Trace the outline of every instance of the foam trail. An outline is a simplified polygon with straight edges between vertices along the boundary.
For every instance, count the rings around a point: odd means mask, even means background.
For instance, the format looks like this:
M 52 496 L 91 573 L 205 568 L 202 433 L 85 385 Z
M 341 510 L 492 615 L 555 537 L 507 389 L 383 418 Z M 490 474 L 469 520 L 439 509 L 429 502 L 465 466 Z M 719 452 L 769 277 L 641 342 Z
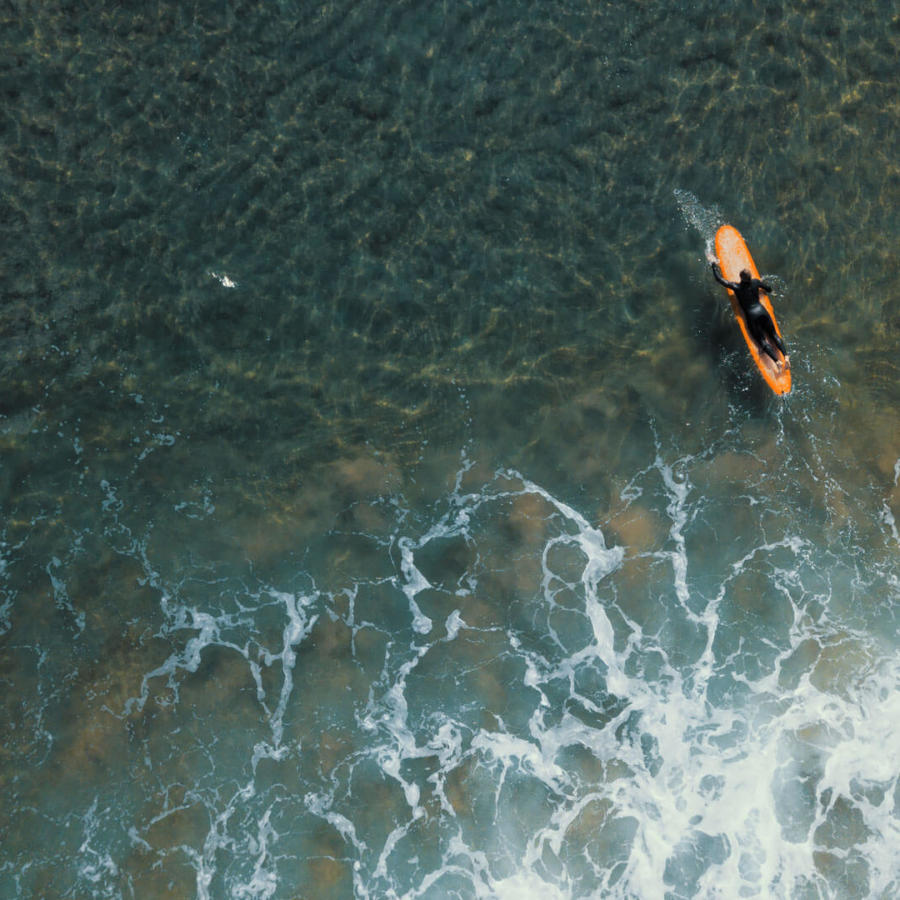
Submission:
M 307 637 L 318 619 L 318 615 L 308 616 L 307 609 L 317 598 L 313 595 L 298 597 L 293 594 L 273 591 L 271 595 L 283 604 L 287 615 L 287 621 L 283 634 L 283 646 L 280 654 L 276 655 L 266 652 L 263 657 L 266 665 L 271 666 L 277 658 L 281 660 L 283 677 L 277 708 L 270 716 L 273 740 L 270 750 L 274 755 L 282 752 L 283 721 L 285 712 L 293 691 L 293 671 L 296 661 L 295 647 Z M 261 685 L 257 682 L 259 690 Z
M 667 512 L 672 523 L 669 534 L 677 549 L 668 554 L 673 568 L 675 590 L 679 602 L 685 611 L 693 620 L 699 621 L 688 605 L 690 596 L 687 584 L 687 574 L 688 562 L 685 544 L 684 530 L 687 520 L 686 504 L 690 486 L 687 477 L 682 474 L 680 478 L 676 477 L 674 470 L 657 455 L 654 464 L 662 476 L 667 492 L 669 500 L 667 507 Z

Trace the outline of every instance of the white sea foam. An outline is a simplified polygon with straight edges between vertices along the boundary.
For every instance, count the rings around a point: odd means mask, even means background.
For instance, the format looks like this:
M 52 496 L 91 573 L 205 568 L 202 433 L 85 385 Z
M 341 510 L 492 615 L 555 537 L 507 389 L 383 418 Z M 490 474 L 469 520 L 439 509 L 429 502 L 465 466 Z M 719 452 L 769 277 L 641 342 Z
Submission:
M 780 687 L 780 667 L 809 635 L 799 603 L 804 591 L 801 572 L 814 551 L 808 541 L 792 535 L 754 547 L 732 562 L 717 592 L 706 601 L 691 598 L 684 531 L 689 519 L 689 479 L 658 458 L 654 465 L 666 492 L 672 550 L 653 555 L 671 561 L 673 589 L 685 618 L 707 629 L 708 639 L 688 685 L 676 668 L 664 666 L 666 677 L 652 683 L 626 674 L 630 655 L 653 648 L 653 639 L 640 633 L 620 650 L 597 587 L 622 561 L 621 548 L 608 549 L 601 533 L 565 504 L 522 478 L 522 490 L 543 497 L 577 530 L 550 538 L 542 551 L 543 591 L 548 602 L 555 602 L 554 576 L 548 562 L 550 548 L 569 542 L 579 545 L 586 559 L 582 580 L 595 642 L 551 668 L 536 660 L 510 635 L 510 647 L 526 660 L 522 683 L 543 695 L 527 736 L 483 730 L 473 735 L 462 757 L 476 756 L 494 775 L 494 829 L 503 834 L 513 826 L 502 798 L 510 777 L 542 785 L 556 801 L 554 814 L 533 832 L 521 834 L 519 872 L 503 877 L 470 845 L 467 851 L 474 893 L 487 896 L 579 895 L 578 878 L 566 869 L 566 851 L 586 807 L 601 800 L 608 804 L 605 823 L 627 823 L 634 831 L 622 865 L 605 868 L 602 855 L 588 866 L 607 897 L 658 896 L 667 887 L 700 896 L 791 896 L 800 885 L 824 883 L 814 858 L 829 849 L 823 835 L 834 815 L 838 796 L 858 810 L 865 820 L 868 876 L 878 891 L 894 886 L 896 818 L 889 809 L 897 765 L 873 759 L 872 747 L 898 744 L 897 716 L 893 710 L 897 672 L 884 667 L 869 673 L 853 696 L 841 697 L 815 686 L 807 673 L 795 689 Z M 729 706 L 709 702 L 708 681 L 727 660 L 717 659 L 713 647 L 721 606 L 738 576 L 759 570 L 761 561 L 774 590 L 786 596 L 793 623 L 788 644 L 776 648 L 776 665 L 760 677 L 736 673 L 734 681 L 746 690 L 742 702 Z M 567 715 L 550 725 L 542 713 L 551 681 L 589 665 L 593 657 L 604 663 L 609 688 L 626 700 L 623 710 L 602 729 L 590 728 Z M 589 748 L 598 760 L 620 759 L 630 770 L 628 776 L 592 787 L 586 796 L 558 762 L 559 754 L 575 745 Z M 468 527 L 471 517 L 458 511 L 430 536 Z M 862 784 L 876 784 L 880 803 L 853 799 Z M 485 502 L 497 502 L 502 494 L 486 492 L 465 503 L 469 514 Z M 815 765 L 800 751 L 816 734 L 829 736 L 816 744 Z M 767 563 L 786 554 L 796 564 L 787 568 Z M 398 745 L 420 753 L 407 732 Z M 386 877 L 390 867 L 381 855 L 377 875 Z M 846 856 L 846 848 L 837 847 L 836 857 Z M 446 762 L 459 762 L 459 749 Z M 547 867 L 547 852 L 558 862 Z M 449 878 L 458 862 L 444 870 Z
M 164 687 L 177 705 L 181 678 L 197 670 L 208 647 L 229 647 L 246 660 L 269 734 L 253 743 L 242 786 L 229 791 L 202 785 L 192 796 L 209 809 L 210 830 L 201 844 L 182 849 L 196 871 L 197 896 L 210 897 L 225 883 L 232 896 L 270 898 L 282 892 L 280 861 L 296 852 L 285 819 L 309 831 L 326 828 L 343 847 L 332 865 L 344 866 L 356 897 L 645 897 L 654 896 L 791 897 L 808 890 L 833 898 L 852 871 L 874 896 L 891 896 L 898 888 L 897 762 L 884 748 L 900 746 L 897 663 L 874 638 L 827 615 L 834 580 L 821 574 L 824 558 L 813 541 L 786 528 L 726 552 L 715 564 L 691 559 L 691 530 L 711 512 L 691 476 L 702 459 L 667 459 L 659 446 L 656 458 L 621 491 L 624 504 L 652 508 L 666 525 L 663 547 L 627 553 L 570 504 L 513 470 L 501 470 L 484 484 L 464 490 L 472 466 L 466 460 L 450 493 L 423 514 L 398 506 L 394 535 L 384 547 L 395 565 L 394 577 L 360 578 L 336 594 L 267 589 L 226 612 L 206 611 L 167 594 L 165 636 L 181 646 L 146 676 L 126 712 L 135 713 Z M 347 626 L 354 667 L 360 636 L 378 634 L 386 647 L 379 671 L 352 710 L 352 747 L 342 761 L 308 780 L 299 795 L 259 788 L 261 764 L 286 772 L 317 749 L 285 738 L 285 722 L 306 694 L 296 676 L 297 660 L 323 616 Z M 441 565 L 439 549 L 455 541 L 472 552 L 465 570 L 443 584 L 427 575 Z M 261 610 L 282 623 L 279 644 L 259 650 L 253 624 Z M 374 625 L 380 610 L 370 606 L 375 587 L 397 598 L 394 626 Z M 744 485 L 746 507 L 766 516 L 766 500 L 753 485 Z M 339 711 L 310 704 L 325 730 Z M 889 566 L 876 585 L 897 589 Z M 447 603 L 437 619 L 426 606 L 437 598 Z M 372 795 L 385 805 L 384 813 L 370 808 Z

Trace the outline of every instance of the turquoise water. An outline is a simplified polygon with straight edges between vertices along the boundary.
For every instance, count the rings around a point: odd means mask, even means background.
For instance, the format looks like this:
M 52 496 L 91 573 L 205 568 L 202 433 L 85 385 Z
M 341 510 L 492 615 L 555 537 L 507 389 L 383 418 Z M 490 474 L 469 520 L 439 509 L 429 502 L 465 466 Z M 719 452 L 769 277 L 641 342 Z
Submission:
M 898 617 L 900 594 L 900 317 L 896 311 L 900 19 L 893 5 L 664 3 L 217 4 L 6 6 L 0 13 L 0 447 L 0 896 L 54 898 L 891 898 L 900 892 Z M 766 279 L 793 362 L 794 392 L 782 402 L 760 380 L 704 255 L 716 226 L 728 220 L 742 231 Z

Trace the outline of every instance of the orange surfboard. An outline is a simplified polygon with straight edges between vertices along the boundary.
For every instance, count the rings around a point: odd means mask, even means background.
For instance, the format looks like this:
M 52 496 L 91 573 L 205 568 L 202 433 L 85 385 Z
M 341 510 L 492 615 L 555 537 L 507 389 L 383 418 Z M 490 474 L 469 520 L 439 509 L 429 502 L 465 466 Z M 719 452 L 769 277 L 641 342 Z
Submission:
M 722 225 L 715 235 L 715 248 L 722 274 L 725 279 L 732 282 L 740 281 L 740 271 L 747 268 L 754 278 L 759 278 L 758 271 L 741 234 L 732 225 Z M 771 389 L 778 395 L 787 395 L 791 389 L 791 374 L 789 361 L 776 349 L 784 366 L 780 371 L 768 354 L 758 345 L 749 332 L 745 316 L 733 291 L 728 289 L 731 304 L 746 342 L 756 365 Z M 760 300 L 771 316 L 777 333 L 781 338 L 781 332 L 770 300 L 766 292 L 760 291 Z

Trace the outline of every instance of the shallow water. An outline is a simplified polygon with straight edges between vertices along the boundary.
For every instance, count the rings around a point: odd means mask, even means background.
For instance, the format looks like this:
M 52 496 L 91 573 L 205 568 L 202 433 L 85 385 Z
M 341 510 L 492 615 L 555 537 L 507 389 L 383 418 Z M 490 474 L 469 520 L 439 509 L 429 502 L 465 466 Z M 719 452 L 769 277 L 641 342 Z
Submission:
M 0 478 L 0 895 L 15 897 L 381 898 L 386 897 L 894 897 L 900 888 L 898 601 L 900 597 L 900 397 L 897 360 L 897 13 L 889 3 L 752 5 L 730 11 L 708 4 L 157 4 L 146 12 L 50 5 L 1 11 L 0 240 Z M 721 221 L 740 228 L 766 278 L 793 361 L 794 391 L 783 403 L 760 380 L 704 255 Z

